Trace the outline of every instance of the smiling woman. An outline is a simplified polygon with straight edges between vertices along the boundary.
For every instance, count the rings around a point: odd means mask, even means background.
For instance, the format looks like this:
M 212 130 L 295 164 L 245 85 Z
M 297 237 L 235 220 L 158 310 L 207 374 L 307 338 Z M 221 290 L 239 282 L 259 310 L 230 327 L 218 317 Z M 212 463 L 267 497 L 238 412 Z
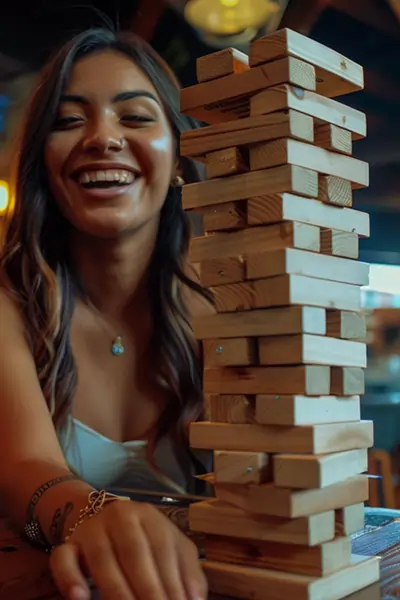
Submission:
M 211 310 L 207 293 L 193 277 L 188 267 L 189 224 L 181 205 L 179 180 L 193 181 L 198 177 L 194 164 L 179 158 L 179 134 L 194 124 L 179 113 L 179 91 L 173 75 L 154 52 L 136 38 L 102 29 L 82 33 L 65 46 L 45 68 L 27 112 L 12 194 L 15 201 L 8 215 L 5 242 L 1 250 L 0 343 L 7 351 L 0 354 L 3 435 L 0 439 L 0 482 L 1 500 L 31 542 L 51 552 L 53 576 L 66 599 L 90 598 L 84 575 L 91 574 L 105 600 L 120 598 L 140 600 L 203 598 L 207 591 L 194 546 L 165 517 L 146 504 L 120 501 L 106 489 L 128 487 L 166 491 L 193 491 L 193 474 L 207 470 L 189 449 L 186 436 L 188 424 L 203 414 L 200 350 L 190 329 L 190 313 Z

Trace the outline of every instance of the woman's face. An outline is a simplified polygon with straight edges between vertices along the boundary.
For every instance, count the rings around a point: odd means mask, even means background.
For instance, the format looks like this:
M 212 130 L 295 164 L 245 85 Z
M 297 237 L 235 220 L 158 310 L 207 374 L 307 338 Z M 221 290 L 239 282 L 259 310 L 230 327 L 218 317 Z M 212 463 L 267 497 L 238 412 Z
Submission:
M 45 160 L 51 190 L 63 214 L 77 230 L 87 234 L 102 237 L 114 237 L 134 230 L 158 218 L 173 176 L 175 157 L 174 142 L 170 126 L 156 91 L 148 78 L 128 57 L 113 51 L 106 51 L 82 59 L 75 64 L 67 87 L 61 100 L 57 122 L 46 143 Z

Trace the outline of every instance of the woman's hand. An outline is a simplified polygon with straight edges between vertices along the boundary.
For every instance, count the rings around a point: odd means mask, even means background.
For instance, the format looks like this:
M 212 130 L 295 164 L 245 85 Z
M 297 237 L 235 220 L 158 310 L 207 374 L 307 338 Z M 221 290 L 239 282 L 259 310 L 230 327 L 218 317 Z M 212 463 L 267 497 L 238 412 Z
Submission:
M 50 561 L 53 577 L 63 596 L 69 600 L 90 600 L 90 593 L 83 572 L 92 578 L 100 593 L 102 600 L 207 600 L 207 584 L 199 562 L 196 546 L 156 508 L 148 504 L 132 502 L 115 501 L 105 506 L 101 513 L 83 522 L 72 535 L 70 541 L 56 548 L 52 553 Z

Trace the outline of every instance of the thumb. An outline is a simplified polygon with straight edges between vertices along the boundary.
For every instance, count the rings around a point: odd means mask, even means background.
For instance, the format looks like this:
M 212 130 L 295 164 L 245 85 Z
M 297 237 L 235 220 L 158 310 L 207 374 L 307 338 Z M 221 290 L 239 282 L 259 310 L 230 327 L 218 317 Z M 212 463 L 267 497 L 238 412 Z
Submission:
M 79 564 L 79 551 L 77 546 L 72 543 L 66 543 L 54 549 L 49 560 L 53 578 L 63 597 L 67 600 L 90 600 L 91 596 L 90 590 Z

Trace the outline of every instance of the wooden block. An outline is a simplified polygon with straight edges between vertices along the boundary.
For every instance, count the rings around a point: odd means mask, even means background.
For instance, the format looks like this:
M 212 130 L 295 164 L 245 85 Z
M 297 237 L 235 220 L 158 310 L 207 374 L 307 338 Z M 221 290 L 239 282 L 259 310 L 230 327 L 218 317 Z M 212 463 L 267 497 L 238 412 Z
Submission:
M 331 255 L 350 258 L 357 259 L 359 255 L 359 236 L 355 233 L 347 232 L 322 228 L 320 231 L 320 237 L 321 253 Z
M 331 388 L 330 393 L 334 395 L 344 396 L 361 395 L 365 393 L 364 371 L 362 368 L 348 367 L 331 367 Z
M 350 131 L 329 123 L 315 127 L 314 142 L 316 146 L 335 152 L 341 153 L 352 156 L 352 135 Z
M 206 154 L 206 175 L 208 179 L 247 172 L 249 168 L 244 155 L 238 147 L 232 147 L 230 148 L 225 148 L 221 150 L 217 150 Z
M 297 221 L 321 227 L 334 229 L 340 231 L 355 233 L 363 237 L 370 237 L 370 221 L 369 214 L 361 211 L 325 204 L 319 201 L 285 193 L 283 194 L 271 194 L 249 199 L 247 203 L 247 219 L 249 225 L 257 225 L 275 223 L 282 221 Z
M 326 331 L 325 318 L 325 310 L 315 307 L 300 307 L 296 306 L 265 310 L 228 314 L 214 314 L 193 318 L 192 323 L 196 339 L 201 340 L 219 338 L 254 337 L 261 335 L 282 335 L 299 333 L 303 332 L 324 335 Z
M 306 334 L 274 337 L 260 337 L 258 343 L 259 365 L 283 365 L 306 364 L 315 364 L 335 366 L 346 366 L 366 368 L 367 360 L 366 344 L 356 341 L 352 341 Z
M 283 275 L 254 281 L 255 301 L 255 307 L 260 308 L 279 306 L 285 306 L 293 304 L 301 305 L 316 306 L 346 310 L 361 310 L 361 295 L 360 290 L 357 286 L 320 279 L 315 279 L 298 275 Z M 246 285 L 241 283 L 217 287 L 218 297 L 222 296 L 221 290 L 225 288 Z M 236 298 L 239 298 L 239 290 L 235 289 Z M 233 297 L 230 304 L 234 303 Z
M 382 600 L 380 583 L 379 581 L 374 584 L 366 587 L 352 594 L 347 596 L 342 600 Z M 389 598 L 385 599 L 389 600 Z
M 245 451 L 275 453 L 283 452 L 292 453 L 307 453 L 320 454 L 372 447 L 373 443 L 373 421 L 359 421 L 357 422 L 335 423 L 299 426 L 295 427 L 287 426 L 272 426 L 252 424 L 236 424 L 201 422 L 193 422 L 190 427 L 190 442 L 192 447 L 197 449 Z
M 351 207 L 353 202 L 352 193 L 352 185 L 350 181 L 342 178 L 331 175 L 319 175 L 319 190 L 318 199 L 326 203 L 344 207 Z
M 335 337 L 344 339 L 365 340 L 367 332 L 366 329 L 366 321 L 365 316 L 361 313 L 331 310 L 332 311 L 327 311 L 327 330 L 326 335 L 330 337 Z M 368 283 L 359 284 L 361 285 L 367 285 Z
M 246 54 L 233 48 L 225 48 L 219 51 L 197 58 L 196 63 L 196 71 L 198 83 L 208 81 L 233 74 L 240 73 L 249 69 L 249 60 Z
M 278 86 L 269 88 L 253 96 L 250 101 L 250 112 L 251 116 L 257 116 L 283 110 L 293 109 L 307 114 L 315 118 L 317 124 L 329 123 L 338 126 L 351 132 L 353 139 L 358 139 L 366 137 L 367 129 L 365 114 L 355 109 L 337 101 L 303 89 L 285 84 Z
M 236 538 L 251 539 L 290 543 L 296 545 L 304 545 L 313 546 L 334 538 L 334 511 L 329 511 L 316 515 L 294 519 L 290 519 L 268 516 L 258 516 L 250 515 L 238 508 L 222 502 L 217 499 L 192 503 L 189 508 L 189 521 L 191 530 L 207 534 L 224 535 L 234 534 Z
M 220 394 L 211 394 L 208 399 L 209 403 L 209 418 L 210 422 L 223 422 L 235 424 L 248 423 L 253 422 L 254 408 L 254 401 L 252 397 L 253 396 Z
M 219 258 L 225 258 L 240 255 L 247 253 L 251 254 L 277 248 L 294 247 L 318 252 L 320 247 L 320 231 L 317 227 L 303 223 L 285 222 L 271 225 L 245 229 L 229 232 L 222 232 L 191 239 L 190 260 L 196 262 Z
M 369 264 L 357 261 L 349 260 L 342 258 L 319 254 L 315 252 L 309 252 L 298 249 L 286 248 L 256 254 L 248 255 L 246 260 L 247 274 L 247 279 L 261 279 L 286 274 L 302 275 L 321 279 L 325 279 L 362 286 L 369 284 Z M 339 337 L 335 335 L 330 337 Z
M 324 423 L 347 422 L 356 421 L 360 421 L 360 396 L 347 397 L 331 396 L 323 396 L 315 397 L 296 395 L 266 395 L 262 394 L 256 396 L 255 401 L 254 421 L 260 424 L 271 425 L 284 425 L 288 426 L 309 425 Z
M 351 564 L 351 540 L 346 537 L 340 537 L 317 546 L 294 546 L 290 544 L 240 539 L 228 537 L 207 536 L 203 545 L 206 557 L 209 561 L 214 561 L 275 570 L 291 573 L 296 573 L 320 577 L 340 570 Z
M 208 206 L 200 209 L 203 219 L 203 228 L 206 233 L 210 232 L 228 230 L 240 229 L 246 227 L 247 223 L 247 217 L 246 213 L 247 209 L 246 202 L 236 201 L 238 202 L 229 202 L 222 204 L 218 204 L 214 206 Z
M 258 359 L 257 344 L 255 338 L 239 338 L 204 340 L 203 347 L 204 367 L 245 366 L 258 364 Z M 358 342 L 352 342 L 355 344 Z
M 316 90 L 315 70 L 313 66 L 292 57 L 287 57 L 280 60 L 248 70 L 239 74 L 232 74 L 215 80 L 194 85 L 181 90 L 180 99 L 180 111 L 206 123 L 219 123 L 249 116 L 251 95 L 266 88 L 284 83 L 289 83 L 312 91 Z
M 292 597 L 298 600 L 339 600 L 379 580 L 379 557 L 357 557 L 357 562 L 337 572 L 321 578 L 314 578 L 304 575 L 283 573 L 278 571 L 240 566 L 208 561 L 204 561 L 203 568 L 208 581 L 210 591 L 219 595 L 234 598 L 261 600 L 267 598 L 275 600 L 287 600 Z
M 260 484 L 268 481 L 272 481 L 272 462 L 269 454 L 258 452 L 214 451 L 214 473 L 215 481 L 221 483 L 254 484 Z
M 363 475 L 358 475 L 321 489 L 299 490 L 293 490 L 289 488 L 279 488 L 270 483 L 258 485 L 243 485 L 215 484 L 215 494 L 220 500 L 238 507 L 253 514 L 259 514 L 272 515 L 290 518 L 296 518 L 342 508 L 357 503 L 365 502 L 368 498 L 369 492 L 368 478 Z
M 357 449 L 344 452 L 322 455 L 308 455 L 282 454 L 273 456 L 274 485 L 281 487 L 305 489 L 323 488 L 364 472 L 368 470 L 368 454 L 366 449 Z M 364 510 L 363 504 L 361 504 L 362 510 Z M 343 535 L 349 535 L 346 531 Z
M 229 367 L 208 369 L 204 369 L 204 393 L 229 394 L 302 394 L 316 396 L 330 394 L 330 367 L 309 365 L 302 365 L 293 367 L 245 367 L 237 368 Z
M 287 56 L 292 56 L 310 63 L 315 66 L 317 79 L 317 92 L 323 96 L 332 97 L 338 96 L 363 89 L 364 85 L 363 67 L 335 51 L 295 31 L 286 28 L 255 40 L 250 44 L 249 59 L 249 66 L 254 67 Z
M 187 210 L 233 201 L 244 200 L 264 194 L 267 189 L 271 193 L 291 192 L 312 197 L 318 197 L 318 174 L 313 170 L 285 165 L 276 169 L 241 174 L 214 180 L 184 185 L 182 189 L 182 198 L 183 208 Z
M 359 503 L 351 505 L 335 510 L 335 527 L 336 535 L 340 535 L 349 536 L 363 529 L 365 525 L 365 518 L 364 503 Z
M 247 147 L 252 144 L 287 137 L 292 137 L 312 142 L 314 138 L 314 129 L 313 118 L 297 111 L 290 110 L 288 111 L 247 118 L 191 130 L 183 132 L 180 139 L 180 151 L 182 156 L 201 158 L 206 157 L 207 153 L 236 146 Z
M 217 259 L 211 259 L 203 261 L 199 264 L 199 275 L 201 284 L 205 287 L 209 287 L 222 284 L 239 282 L 245 280 L 245 261 L 240 257 L 227 257 L 229 258 Z
M 250 161 L 250 167 L 252 171 L 288 164 L 299 166 L 304 168 L 313 169 L 319 173 L 327 175 L 333 175 L 350 181 L 353 188 L 369 187 L 369 168 L 368 163 L 351 157 L 342 155 L 296 140 L 285 138 L 253 146 L 249 151 Z

